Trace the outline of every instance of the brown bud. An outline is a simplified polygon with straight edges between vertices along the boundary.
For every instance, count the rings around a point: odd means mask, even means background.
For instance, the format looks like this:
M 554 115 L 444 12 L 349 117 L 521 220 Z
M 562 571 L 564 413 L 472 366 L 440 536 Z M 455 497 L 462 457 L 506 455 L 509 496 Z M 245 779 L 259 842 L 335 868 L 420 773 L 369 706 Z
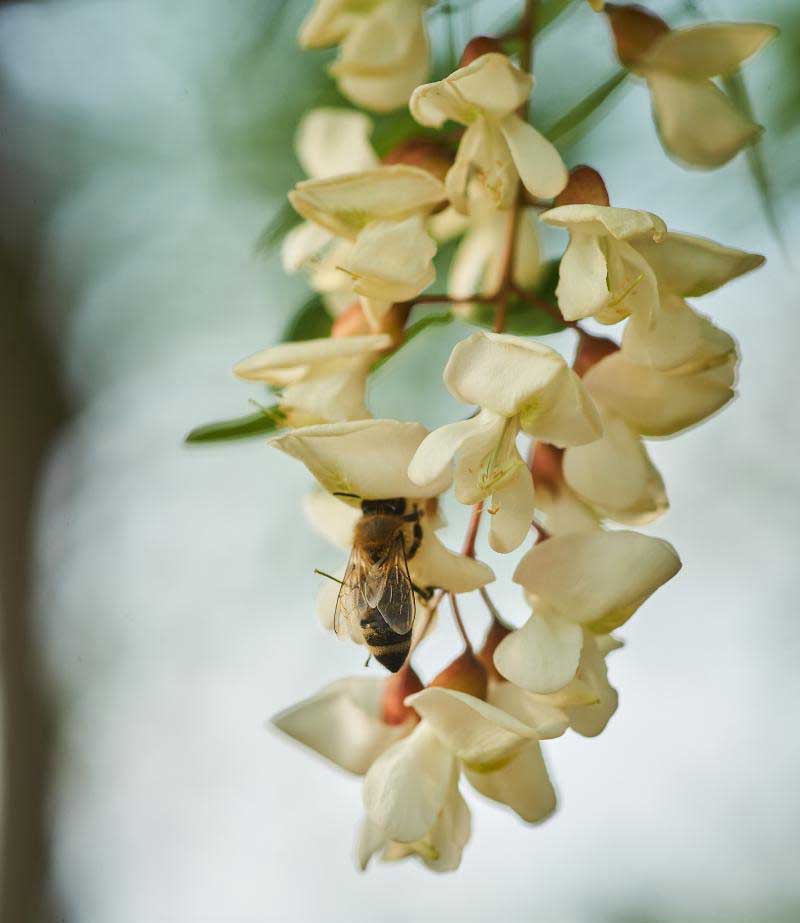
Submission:
M 381 159 L 384 164 L 405 164 L 418 167 L 427 171 L 443 182 L 454 160 L 454 152 L 448 145 L 429 138 L 418 137 L 408 139 L 398 144 Z
M 435 677 L 429 685 L 431 687 L 442 687 L 469 694 L 478 698 L 485 700 L 487 692 L 488 680 L 486 669 L 471 650 L 467 650 Z
M 608 206 L 610 202 L 606 186 L 600 174 L 592 168 L 586 165 L 580 165 L 571 169 L 568 184 L 554 200 L 554 206 L 577 204 L 586 204 Z
M 496 681 L 504 681 L 504 679 L 498 672 L 494 664 L 493 658 L 495 650 L 500 643 L 507 635 L 511 633 L 511 629 L 502 624 L 499 620 L 495 618 L 492 623 L 487 633 L 482 647 L 477 656 L 483 665 L 489 676 Z
M 424 685 L 408 662 L 396 673 L 392 675 L 385 681 L 383 698 L 382 717 L 385 724 L 396 725 L 402 724 L 410 718 L 418 718 L 414 709 L 403 704 L 406 697 L 422 690 Z
M 464 67 L 471 63 L 478 58 L 489 53 L 503 53 L 502 43 L 497 38 L 486 36 L 476 36 L 468 42 L 463 51 L 459 64 L 460 67 Z
M 369 324 L 359 301 L 355 301 L 335 318 L 331 330 L 331 337 L 336 338 L 369 334 L 371 332 Z
M 615 40 L 618 58 L 624 66 L 634 69 L 641 58 L 659 38 L 670 31 L 668 24 L 662 19 L 638 4 L 623 5 L 606 4 L 605 11 L 608 16 Z
M 620 347 L 610 339 L 587 334 L 582 334 L 576 356 L 572 366 L 578 376 L 583 377 L 593 365 L 617 351 Z
M 545 442 L 537 441 L 535 446 L 531 469 L 534 482 L 537 486 L 548 487 L 552 489 L 558 489 L 563 480 L 562 471 L 563 449 L 557 447 Z

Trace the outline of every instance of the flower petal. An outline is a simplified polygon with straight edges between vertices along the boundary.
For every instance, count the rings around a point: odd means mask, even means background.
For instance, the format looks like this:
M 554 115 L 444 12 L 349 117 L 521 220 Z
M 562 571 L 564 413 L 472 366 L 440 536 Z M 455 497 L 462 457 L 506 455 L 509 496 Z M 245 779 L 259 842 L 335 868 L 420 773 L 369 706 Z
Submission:
M 520 415 L 520 427 L 528 434 L 559 447 L 580 445 L 592 442 L 602 434 L 602 426 L 598 412 L 582 381 L 573 370 L 565 366 L 545 390 L 522 408 Z
M 380 707 L 385 681 L 368 677 L 353 677 L 336 681 L 313 696 L 281 712 L 272 718 L 272 723 L 285 733 L 339 766 L 355 774 L 364 774 L 377 757 L 395 742 L 409 733 L 413 724 L 387 725 L 380 719 Z
M 522 558 L 513 577 L 514 581 L 523 585 L 533 598 L 564 619 L 587 626 L 600 634 L 610 631 L 627 621 L 645 600 L 679 571 L 681 563 L 673 547 L 665 541 L 630 531 L 597 531 L 556 536 L 538 544 Z
M 490 115 L 500 118 L 514 111 L 526 102 L 533 88 L 534 78 L 514 65 L 506 55 L 492 52 L 482 55 L 464 67 L 458 69 L 445 80 L 462 100 L 472 107 Z
M 660 240 L 667 232 L 666 225 L 659 217 L 646 211 L 587 204 L 570 204 L 557 207 L 544 212 L 540 217 L 545 223 L 575 231 L 600 235 L 609 235 L 618 240 L 627 240 L 648 237 L 654 240 Z
M 574 231 L 560 262 L 559 269 L 559 279 L 556 292 L 560 311 L 565 320 L 574 321 L 595 315 L 607 305 L 611 296 L 608 286 L 608 269 L 606 257 L 597 235 L 580 231 Z
M 489 544 L 494 551 L 505 554 L 515 550 L 524 540 L 530 530 L 535 507 L 533 477 L 524 462 L 516 467 L 513 475 L 496 489 L 492 497 L 492 511 L 489 534 Z
M 655 119 L 664 147 L 679 159 L 696 166 L 708 168 L 718 167 L 732 159 L 738 152 L 758 138 L 763 129 L 736 109 L 727 96 L 710 80 L 692 81 L 661 72 L 648 72 L 647 79 L 651 94 Z
M 472 454 L 482 454 L 490 449 L 502 426 L 503 420 L 495 415 L 482 413 L 468 419 L 443 426 L 432 432 L 423 440 L 412 459 L 409 468 L 408 475 L 415 484 L 424 485 L 438 480 L 444 477 L 456 455 L 466 448 Z
M 630 524 L 643 524 L 654 520 L 666 512 L 668 503 L 663 480 L 651 461 L 639 435 L 621 418 L 607 411 L 603 413 L 603 436 L 591 444 L 566 449 L 563 458 L 563 473 L 567 484 L 581 499 L 595 508 L 604 516 L 619 522 Z
M 552 198 L 558 195 L 565 187 L 569 178 L 567 170 L 556 148 L 530 124 L 512 112 L 500 122 L 500 128 L 507 143 L 514 163 L 523 185 L 534 196 L 542 198 Z
M 447 749 L 470 767 L 482 772 L 488 772 L 504 763 L 530 740 L 536 738 L 536 731 L 500 709 L 469 694 L 441 687 L 429 687 L 406 698 L 405 703 L 415 709 L 425 724 L 431 727 Z
M 363 795 L 364 805 L 370 820 L 386 833 L 389 839 L 409 844 L 422 839 L 434 825 L 452 786 L 453 776 L 458 774 L 458 767 L 455 759 L 426 722 L 420 722 L 410 735 L 391 746 L 371 765 L 364 780 Z
M 305 427 L 271 440 L 270 444 L 302 462 L 324 487 L 332 493 L 348 493 L 362 499 L 384 499 L 402 497 L 413 499 L 437 496 L 449 485 L 449 475 L 421 488 L 409 480 L 407 472 L 410 461 L 428 431 L 421 424 L 386 420 L 362 420 Z
M 540 745 L 535 741 L 528 744 L 506 765 L 492 772 L 475 772 L 466 767 L 465 774 L 475 789 L 486 797 L 509 807 L 528 823 L 539 823 L 555 811 L 557 799 L 545 765 Z
M 292 382 L 299 376 L 292 374 L 296 369 L 304 370 L 336 360 L 363 357 L 375 359 L 380 351 L 387 349 L 392 345 L 392 338 L 387 334 L 315 339 L 284 343 L 262 350 L 239 362 L 234 368 L 234 373 L 243 380 L 262 381 L 279 386 Z
M 558 535 L 576 531 L 595 530 L 600 528 L 597 517 L 589 507 L 585 504 L 565 485 L 554 488 L 548 484 L 535 484 L 536 509 L 541 515 L 542 523 L 550 535 Z
M 575 675 L 580 658 L 582 639 L 580 626 L 556 615 L 543 613 L 532 615 L 524 625 L 504 638 L 495 650 L 494 663 L 499 673 L 512 683 L 530 692 L 545 693 L 555 692 L 569 683 Z
M 717 289 L 727 282 L 761 266 L 765 261 L 763 256 L 727 247 L 702 237 L 671 232 L 661 241 L 656 243 L 648 239 L 637 240 L 632 245 L 650 264 L 659 280 L 661 289 L 686 297 L 702 295 Z
M 309 221 L 303 221 L 287 233 L 283 240 L 281 247 L 281 257 L 284 270 L 288 273 L 295 273 L 301 269 L 332 241 L 332 236 L 329 231 Z
M 671 30 L 658 39 L 648 51 L 641 63 L 642 68 L 667 71 L 675 76 L 690 79 L 699 79 L 733 74 L 745 60 L 758 52 L 779 33 L 775 26 L 759 23 L 724 23 L 704 23 L 686 28 Z
M 617 690 L 608 683 L 607 670 L 603 654 L 592 632 L 584 630 L 584 644 L 577 676 L 593 690 L 596 698 L 591 704 L 571 706 L 566 709 L 573 730 L 585 737 L 593 737 L 601 733 L 616 710 L 618 703 Z
M 298 127 L 295 139 L 295 149 L 301 165 L 308 176 L 319 179 L 379 167 L 379 160 L 369 141 L 373 125 L 372 120 L 362 112 L 340 107 L 320 107 L 309 111 L 302 119 Z
M 313 530 L 336 547 L 346 550 L 352 548 L 354 527 L 362 512 L 357 508 L 345 503 L 324 490 L 316 488 L 305 495 L 303 502 L 304 513 Z
M 497 682 L 490 685 L 488 699 L 491 704 L 513 716 L 534 730 L 538 739 L 551 739 L 561 736 L 569 726 L 569 720 L 563 709 L 547 702 L 545 697 L 535 695 L 509 682 Z
M 415 555 L 409 561 L 410 574 L 415 584 L 421 588 L 436 587 L 451 593 L 463 593 L 470 592 L 495 580 L 494 572 L 485 564 L 473 558 L 453 552 L 444 545 L 431 529 L 426 529 L 423 521 L 423 540 Z

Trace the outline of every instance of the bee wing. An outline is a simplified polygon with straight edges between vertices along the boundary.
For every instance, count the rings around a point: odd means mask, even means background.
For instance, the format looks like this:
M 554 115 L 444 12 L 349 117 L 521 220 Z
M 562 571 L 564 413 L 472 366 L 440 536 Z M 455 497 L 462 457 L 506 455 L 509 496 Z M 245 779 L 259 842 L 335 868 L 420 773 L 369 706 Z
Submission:
M 361 574 L 364 568 L 360 555 L 354 550 L 351 555 L 338 593 L 334 615 L 334 632 L 341 638 L 348 639 L 352 636 L 348 627 L 353 624 L 359 626 L 362 614 L 367 608 L 367 604 L 363 594 Z
M 392 630 L 401 635 L 406 634 L 411 630 L 415 615 L 415 598 L 406 558 L 404 541 L 402 534 L 398 534 L 384 560 L 369 571 L 364 595 L 368 603 L 378 610 L 386 623 Z M 376 579 L 370 579 L 377 570 L 375 575 Z M 370 599 L 376 599 L 373 604 Z

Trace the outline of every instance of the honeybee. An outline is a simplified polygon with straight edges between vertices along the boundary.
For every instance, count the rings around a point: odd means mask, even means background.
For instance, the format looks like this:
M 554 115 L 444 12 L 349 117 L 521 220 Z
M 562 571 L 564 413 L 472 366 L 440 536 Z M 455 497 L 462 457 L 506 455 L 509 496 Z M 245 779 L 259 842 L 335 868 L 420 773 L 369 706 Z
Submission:
M 415 592 L 427 599 L 431 592 L 415 587 L 410 577 L 408 562 L 416 553 L 422 541 L 421 511 L 414 505 L 409 513 L 407 501 L 402 498 L 361 501 L 362 516 L 355 525 L 352 551 L 338 595 L 334 618 L 334 631 L 341 633 L 343 619 L 360 630 L 371 654 L 392 673 L 397 672 L 406 660 L 411 644 L 411 632 L 416 612 Z

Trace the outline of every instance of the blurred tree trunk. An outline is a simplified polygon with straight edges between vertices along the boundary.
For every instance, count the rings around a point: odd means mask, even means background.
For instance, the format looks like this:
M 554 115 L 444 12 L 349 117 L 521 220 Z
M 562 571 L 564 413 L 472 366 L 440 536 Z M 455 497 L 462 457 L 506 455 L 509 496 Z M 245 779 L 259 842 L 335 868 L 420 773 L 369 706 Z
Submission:
M 0 681 L 2 692 L 2 743 L 0 747 L 0 781 L 2 785 L 2 851 L 0 855 L 0 923 L 35 923 L 52 919 L 47 886 L 48 870 L 46 816 L 47 785 L 53 746 L 52 717 L 32 620 L 32 516 L 45 455 L 65 409 L 51 362 L 33 318 L 30 277 L 0 254 L 0 393 L 2 397 L 0 417 L 0 620 Z

